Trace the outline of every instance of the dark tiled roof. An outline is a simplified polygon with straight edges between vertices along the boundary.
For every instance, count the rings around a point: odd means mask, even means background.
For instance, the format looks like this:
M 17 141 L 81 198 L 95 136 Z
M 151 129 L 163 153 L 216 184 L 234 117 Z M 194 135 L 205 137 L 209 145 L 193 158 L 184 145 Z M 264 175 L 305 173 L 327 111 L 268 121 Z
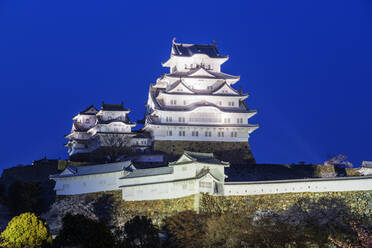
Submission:
M 79 113 L 80 114 L 95 115 L 95 113 L 84 113 L 86 112 L 90 109 L 92 108 L 96 111 L 94 112 L 98 112 L 98 110 L 93 106 L 95 105 L 91 105 L 84 110 Z
M 166 122 L 160 122 L 157 118 L 152 116 L 148 116 L 146 119 L 147 123 L 149 124 L 165 126 L 170 126 L 189 127 L 187 126 L 194 127 L 212 127 L 216 128 L 231 127 L 240 127 L 255 128 L 255 129 L 259 128 L 259 125 L 255 124 L 196 124 L 186 123 Z
M 68 170 L 73 174 L 63 175 L 58 174 L 54 175 L 51 175 L 50 178 L 59 178 L 70 177 L 81 176 L 99 174 L 117 172 L 127 169 L 128 170 L 130 170 L 134 168 L 131 161 L 126 161 L 122 162 L 112 163 L 107 164 L 103 164 L 87 166 L 69 166 L 65 169 Z
M 131 123 L 129 117 L 126 116 L 125 120 L 117 119 L 105 120 L 99 119 L 101 118 L 97 119 L 97 123 L 95 124 L 109 124 L 113 122 L 118 122 L 126 124 L 134 124 L 136 123 Z
M 180 158 L 185 155 L 188 159 L 192 160 L 189 162 L 196 162 L 212 164 L 218 164 L 226 166 L 230 165 L 229 164 L 228 162 L 224 162 L 216 158 L 213 153 L 204 153 L 198 152 L 184 151 L 183 156 L 182 154 Z M 172 165 L 176 165 L 179 164 L 178 160 L 170 163 L 168 164 Z M 180 163 L 185 163 L 183 162 L 182 162 Z
M 211 58 L 224 58 L 224 56 L 221 56 L 215 44 L 211 45 L 191 44 L 173 43 L 173 55 L 180 56 L 192 56 L 195 54 L 203 54 L 207 55 Z
M 197 108 L 202 107 L 214 107 L 218 109 L 222 112 L 241 113 L 254 113 L 258 111 L 254 110 L 250 110 L 246 108 L 243 105 L 241 108 L 223 107 L 217 105 L 206 101 L 201 101 L 203 102 L 197 102 L 184 106 L 160 106 L 156 109 L 167 111 L 191 111 Z
M 173 172 L 173 168 L 171 167 L 165 166 L 167 167 L 161 167 L 146 169 L 138 169 L 133 171 L 133 172 L 126 176 L 120 179 L 131 178 L 139 177 L 154 176 L 159 175 L 172 174 Z
M 178 71 L 171 73 L 166 74 L 162 75 L 165 76 L 177 78 L 188 77 L 193 78 L 212 78 L 208 76 L 193 76 L 194 73 L 201 69 L 202 68 L 195 68 L 197 69 L 192 69 L 188 71 L 180 72 L 182 71 Z M 240 76 L 235 76 L 231 75 L 221 72 L 216 72 L 208 70 L 207 72 L 217 79 L 240 79 Z
M 151 138 L 151 134 L 148 132 L 140 130 L 141 131 L 136 131 L 132 133 L 136 134 L 131 138 Z
M 101 110 L 106 111 L 127 111 L 129 110 L 125 108 L 123 102 L 120 104 L 109 104 L 102 102 L 101 109 Z
M 193 159 L 194 161 L 206 163 L 217 164 L 221 164 L 221 161 L 216 158 L 215 158 L 213 153 L 202 153 L 198 152 L 184 151 L 184 154 L 189 157 Z

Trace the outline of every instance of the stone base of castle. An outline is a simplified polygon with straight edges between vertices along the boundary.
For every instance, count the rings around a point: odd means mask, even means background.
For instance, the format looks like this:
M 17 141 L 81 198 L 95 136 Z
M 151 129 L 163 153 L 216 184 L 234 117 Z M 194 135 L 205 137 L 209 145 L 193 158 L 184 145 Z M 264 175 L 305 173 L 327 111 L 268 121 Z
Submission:
M 217 158 L 223 161 L 227 161 L 234 165 L 235 164 L 251 164 L 256 162 L 251 151 L 250 146 L 248 142 L 223 142 L 191 141 L 153 141 L 153 150 L 157 152 L 161 152 L 167 155 L 169 161 L 177 159 L 185 150 L 189 151 L 200 152 L 213 152 Z

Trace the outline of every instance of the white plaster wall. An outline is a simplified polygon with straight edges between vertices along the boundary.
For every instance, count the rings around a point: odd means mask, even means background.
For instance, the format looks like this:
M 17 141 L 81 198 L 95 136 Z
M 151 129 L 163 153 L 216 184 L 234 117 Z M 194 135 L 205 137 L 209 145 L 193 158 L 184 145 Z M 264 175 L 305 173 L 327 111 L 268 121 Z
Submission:
M 239 107 L 239 100 L 240 98 L 236 96 L 225 96 L 207 95 L 209 96 L 203 95 L 169 95 L 164 94 L 162 97 L 164 102 L 166 106 L 186 106 L 195 103 L 203 101 L 207 101 L 218 106 L 225 107 L 229 107 L 238 109 Z M 176 100 L 176 104 L 172 104 L 170 100 Z M 229 105 L 229 102 L 234 102 L 234 106 Z
M 247 142 L 249 138 L 249 134 L 251 130 L 251 127 L 223 128 L 212 127 L 190 126 L 183 127 L 171 126 L 152 126 L 153 134 L 153 140 L 174 140 L 197 141 L 209 141 L 232 142 Z M 218 131 L 224 131 L 224 137 L 218 137 Z M 192 136 L 192 131 L 198 131 L 200 136 Z M 211 136 L 205 137 L 205 131 L 211 131 Z M 179 131 L 185 131 L 185 136 L 179 136 Z M 237 137 L 231 137 L 231 132 L 237 132 Z M 172 136 L 168 136 L 166 132 L 172 129 Z
M 57 195 L 70 195 L 91 193 L 95 192 L 115 190 L 119 189 L 118 186 L 118 180 L 122 173 L 123 172 L 116 172 L 112 173 L 100 174 L 94 175 L 80 176 L 61 178 L 56 179 L 56 183 L 55 188 Z
M 124 121 L 127 113 L 126 111 L 101 111 L 100 110 L 99 115 L 101 115 L 103 120 L 107 121 L 108 120 L 116 119 L 120 119 Z
M 94 126 L 97 118 L 96 117 L 95 115 L 79 115 L 77 118 L 76 123 L 77 121 L 78 126 L 84 129 L 86 129 L 90 128 Z
M 147 176 L 144 177 L 130 178 L 121 179 L 119 183 L 123 186 L 130 185 L 143 184 L 150 183 L 167 181 L 171 181 L 174 179 L 174 175 L 172 174 L 167 174 L 163 175 Z
M 126 201 L 133 201 L 150 200 L 167 199 L 183 197 L 191 195 L 196 194 L 198 190 L 197 186 L 198 182 L 197 180 L 188 180 L 190 181 L 176 182 L 164 183 L 147 185 L 128 187 L 122 188 L 122 199 Z
M 178 179 L 195 177 L 197 172 L 195 164 L 185 164 L 183 165 L 178 165 L 172 166 L 174 171 L 173 175 L 174 177 L 174 179 Z
M 362 167 L 358 169 L 358 172 L 362 175 L 366 176 L 368 175 L 372 175 L 372 168 L 368 167 Z
M 308 192 L 327 192 L 350 191 L 355 191 L 372 190 L 372 177 L 354 177 L 352 178 L 343 178 L 321 179 L 288 180 L 276 181 L 271 181 L 232 183 L 225 183 L 224 188 L 225 195 L 255 195 L 270 194 L 285 193 Z

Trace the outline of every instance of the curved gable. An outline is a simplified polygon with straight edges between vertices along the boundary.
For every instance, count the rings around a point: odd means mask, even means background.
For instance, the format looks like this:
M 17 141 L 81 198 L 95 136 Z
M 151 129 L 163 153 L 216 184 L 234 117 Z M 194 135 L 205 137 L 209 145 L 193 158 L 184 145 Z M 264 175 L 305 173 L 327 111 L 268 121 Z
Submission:
M 212 94 L 224 94 L 235 95 L 239 95 L 239 93 L 228 85 L 227 83 L 224 83 L 222 86 L 215 90 Z
M 179 93 L 177 92 L 189 93 L 191 93 L 189 94 L 195 93 L 187 87 L 182 81 L 179 81 L 175 86 L 165 92 L 170 93 Z
M 206 77 L 210 77 L 215 78 L 215 75 L 212 74 L 207 71 L 203 68 L 201 68 L 196 71 L 188 75 L 188 76 L 197 77 L 203 76 Z

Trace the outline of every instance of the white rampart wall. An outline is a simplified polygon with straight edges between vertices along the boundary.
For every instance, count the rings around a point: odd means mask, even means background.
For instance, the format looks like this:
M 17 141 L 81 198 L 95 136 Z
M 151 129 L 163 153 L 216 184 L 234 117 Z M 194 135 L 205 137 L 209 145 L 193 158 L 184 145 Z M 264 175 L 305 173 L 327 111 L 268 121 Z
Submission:
M 122 177 L 122 172 L 115 172 L 113 173 L 97 174 L 95 175 L 79 176 L 60 178 L 56 180 L 55 190 L 57 195 L 67 195 L 84 194 L 104 191 L 119 190 L 118 184 L 118 180 L 121 175 Z
M 359 191 L 372 190 L 372 176 L 370 177 L 354 177 L 346 178 L 318 179 L 289 180 L 273 181 L 242 182 L 235 182 L 225 183 L 224 188 L 224 195 L 256 195 L 269 194 L 286 193 L 309 192 L 331 192 L 354 191 Z
M 194 180 L 182 181 L 163 183 L 144 185 L 132 186 L 127 186 L 122 189 L 122 199 L 125 201 L 137 201 L 148 200 L 169 199 L 183 197 L 191 195 L 198 193 L 198 180 Z

